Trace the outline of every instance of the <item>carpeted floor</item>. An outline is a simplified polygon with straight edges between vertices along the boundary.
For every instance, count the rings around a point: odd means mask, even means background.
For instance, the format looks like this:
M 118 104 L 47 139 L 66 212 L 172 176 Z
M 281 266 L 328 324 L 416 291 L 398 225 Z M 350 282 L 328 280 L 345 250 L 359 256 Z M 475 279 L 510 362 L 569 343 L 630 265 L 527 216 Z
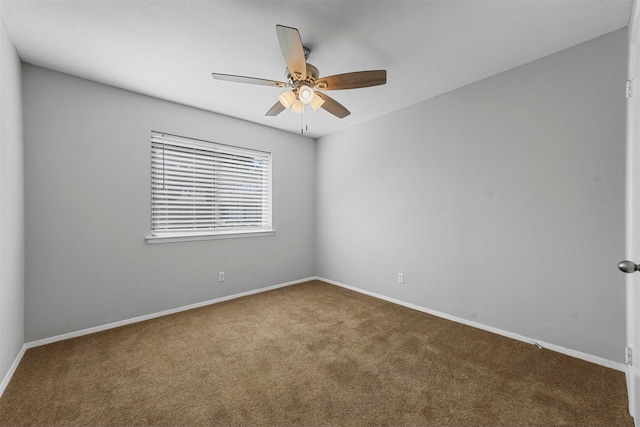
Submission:
M 313 281 L 28 350 L 0 401 L 0 425 L 85 426 L 190 425 L 249 426 L 375 426 L 634 426 L 628 413 L 624 374 L 527 344 L 451 322 L 321 282 Z

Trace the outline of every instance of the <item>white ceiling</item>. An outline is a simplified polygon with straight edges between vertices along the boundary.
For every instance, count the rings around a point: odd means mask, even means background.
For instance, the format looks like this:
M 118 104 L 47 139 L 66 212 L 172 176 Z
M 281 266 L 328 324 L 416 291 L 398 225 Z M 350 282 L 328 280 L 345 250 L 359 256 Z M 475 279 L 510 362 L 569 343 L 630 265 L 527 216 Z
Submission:
M 275 24 L 298 28 L 304 44 L 311 49 L 310 63 L 319 68 L 321 76 L 371 69 L 388 69 L 388 80 L 386 86 L 329 92 L 353 113 L 342 121 L 323 110 L 308 115 L 309 136 L 319 137 L 378 117 L 627 26 L 632 0 L 528 0 L 366 1 L 174 1 L 35 0 L 2 0 L 0 11 L 7 30 L 23 61 L 117 87 L 296 133 L 300 132 L 300 117 L 286 111 L 275 117 L 265 117 L 264 113 L 274 104 L 280 90 L 276 88 L 212 80 L 211 71 L 284 81 L 285 66 L 276 35 Z

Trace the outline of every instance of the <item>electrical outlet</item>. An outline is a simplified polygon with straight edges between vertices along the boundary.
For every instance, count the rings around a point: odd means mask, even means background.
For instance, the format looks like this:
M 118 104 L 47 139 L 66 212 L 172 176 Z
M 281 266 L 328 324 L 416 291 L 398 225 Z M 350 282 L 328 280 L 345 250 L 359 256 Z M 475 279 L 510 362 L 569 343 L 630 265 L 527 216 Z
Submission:
M 219 272 L 218 281 L 220 282 L 224 282 L 225 280 L 225 272 Z
M 399 284 L 403 284 L 404 282 L 404 273 L 398 273 L 398 277 L 397 279 Z

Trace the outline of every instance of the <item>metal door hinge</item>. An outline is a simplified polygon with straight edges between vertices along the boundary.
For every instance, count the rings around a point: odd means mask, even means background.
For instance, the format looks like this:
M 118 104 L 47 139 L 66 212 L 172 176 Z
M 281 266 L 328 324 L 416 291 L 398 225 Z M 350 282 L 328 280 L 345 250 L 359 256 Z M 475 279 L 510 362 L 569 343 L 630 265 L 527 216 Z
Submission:
M 626 98 L 634 97 L 633 96 L 633 81 L 631 80 L 627 80 L 626 83 Z
M 632 365 L 633 363 L 633 353 L 632 348 L 628 347 L 625 347 L 625 364 L 628 365 Z

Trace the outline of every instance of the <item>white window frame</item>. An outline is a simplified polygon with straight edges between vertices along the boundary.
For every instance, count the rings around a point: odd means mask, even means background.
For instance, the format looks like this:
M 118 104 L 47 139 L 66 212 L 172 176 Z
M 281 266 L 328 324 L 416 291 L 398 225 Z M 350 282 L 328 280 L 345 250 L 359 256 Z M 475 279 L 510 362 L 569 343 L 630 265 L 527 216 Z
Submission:
M 275 231 L 272 225 L 272 157 L 270 152 L 239 147 L 159 132 L 151 131 L 151 143 L 150 234 L 146 237 L 147 243 L 158 243 L 274 235 Z M 245 189 L 250 181 L 258 189 L 253 191 Z M 243 213 L 235 215 L 228 211 L 234 208 Z M 180 172 L 183 167 L 188 173 Z

